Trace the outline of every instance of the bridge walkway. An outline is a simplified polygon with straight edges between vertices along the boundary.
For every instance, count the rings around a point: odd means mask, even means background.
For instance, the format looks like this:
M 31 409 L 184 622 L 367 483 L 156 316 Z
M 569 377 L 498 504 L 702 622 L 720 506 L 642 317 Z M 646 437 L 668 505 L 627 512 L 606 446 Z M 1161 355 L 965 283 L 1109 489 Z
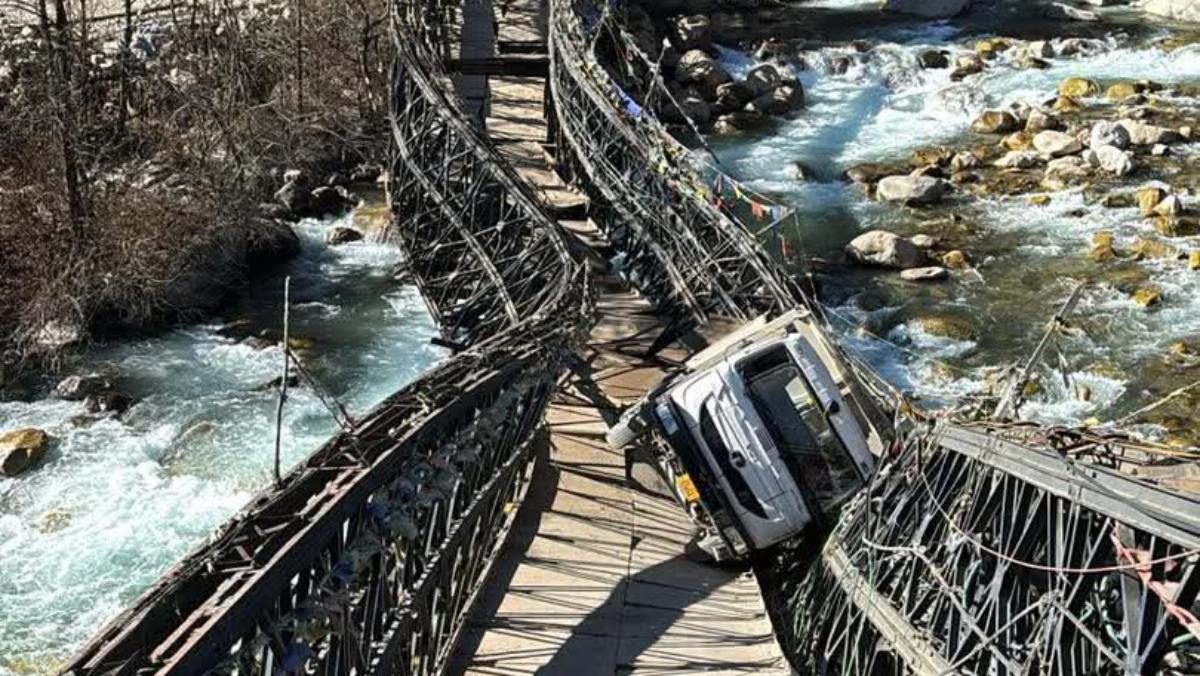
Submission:
M 788 674 L 776 642 L 755 580 L 749 571 L 717 568 L 692 562 L 683 555 L 692 529 L 653 467 L 607 448 L 603 436 L 619 405 L 639 398 L 662 375 L 662 367 L 687 355 L 669 348 L 654 359 L 647 356 L 649 346 L 664 327 L 646 302 L 615 277 L 599 275 L 597 281 L 599 321 L 546 418 L 552 436 L 506 546 L 472 612 L 448 673 L 499 675 L 534 674 L 584 676 L 623 674 L 737 673 Z M 556 213 L 572 214 L 578 210 L 580 197 L 559 181 L 543 145 L 546 138 L 542 78 L 493 77 L 489 132 L 500 150 L 547 199 Z M 535 0 L 514 0 L 502 20 L 499 39 L 526 43 L 541 39 Z M 592 252 L 594 268 L 602 270 L 605 240 L 589 221 L 562 221 Z

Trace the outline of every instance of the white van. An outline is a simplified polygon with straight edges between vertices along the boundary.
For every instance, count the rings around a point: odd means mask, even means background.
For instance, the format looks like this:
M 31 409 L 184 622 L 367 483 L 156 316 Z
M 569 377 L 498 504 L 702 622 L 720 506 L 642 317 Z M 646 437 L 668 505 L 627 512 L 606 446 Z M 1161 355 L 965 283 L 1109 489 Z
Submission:
M 649 433 L 656 442 L 660 462 L 680 502 L 703 531 L 698 544 L 718 561 L 744 557 L 799 535 L 810 526 L 823 524 L 867 481 L 884 446 L 869 407 L 875 406 L 862 392 L 809 312 L 797 309 L 774 320 L 759 318 L 690 359 L 684 370 L 667 378 L 624 414 L 607 434 L 609 445 L 620 450 Z

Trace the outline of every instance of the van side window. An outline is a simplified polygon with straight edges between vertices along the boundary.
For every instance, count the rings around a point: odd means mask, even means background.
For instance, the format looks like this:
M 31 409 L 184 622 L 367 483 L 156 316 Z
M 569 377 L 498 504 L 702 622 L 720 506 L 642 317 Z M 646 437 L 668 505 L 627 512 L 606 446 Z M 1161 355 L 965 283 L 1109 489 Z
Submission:
M 734 493 L 739 503 L 747 510 L 760 518 L 767 519 L 766 514 L 762 505 L 750 489 L 739 470 L 732 465 L 731 454 L 713 420 L 710 410 L 712 403 L 711 397 L 701 408 L 699 418 L 699 426 L 702 439 Z

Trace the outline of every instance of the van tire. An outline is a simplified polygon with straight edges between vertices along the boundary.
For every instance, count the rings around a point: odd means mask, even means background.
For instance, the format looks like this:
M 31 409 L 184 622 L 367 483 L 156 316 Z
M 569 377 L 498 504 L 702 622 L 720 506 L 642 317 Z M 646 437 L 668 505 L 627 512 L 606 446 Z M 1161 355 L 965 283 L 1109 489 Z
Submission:
M 640 431 L 634 429 L 632 419 L 623 416 L 606 432 L 606 439 L 608 446 L 614 450 L 621 450 L 633 444 L 641 435 Z

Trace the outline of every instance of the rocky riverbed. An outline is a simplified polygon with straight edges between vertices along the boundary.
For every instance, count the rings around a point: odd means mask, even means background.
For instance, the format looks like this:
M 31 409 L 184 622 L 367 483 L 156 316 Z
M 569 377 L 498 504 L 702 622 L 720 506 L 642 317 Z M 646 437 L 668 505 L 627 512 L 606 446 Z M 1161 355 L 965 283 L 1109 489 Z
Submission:
M 0 431 L 29 430 L 12 439 L 0 438 L 0 445 L 21 443 L 42 449 L 40 458 L 16 477 L 0 479 L 0 674 L 53 673 L 74 648 L 271 481 L 276 387 L 282 360 L 279 337 L 283 275 L 292 276 L 291 346 L 321 386 L 358 414 L 419 375 L 444 354 L 428 342 L 436 330 L 417 291 L 393 278 L 398 255 L 393 248 L 354 239 L 381 211 L 370 207 L 332 221 L 304 220 L 296 225 L 301 252 L 291 263 L 257 277 L 250 291 L 217 320 L 152 337 L 116 341 L 88 350 L 61 383 L 49 379 L 27 399 L 0 401 Z M 308 383 L 293 374 L 283 425 L 283 463 L 285 470 L 313 451 L 335 431 L 336 423 Z
M 1148 437 L 1184 445 L 1200 444 L 1199 395 L 1195 390 L 1131 421 L 1124 416 L 1200 378 L 1200 183 L 1200 48 L 1197 29 L 1151 21 L 1125 8 L 1099 10 L 1095 21 L 1067 21 L 1044 14 L 974 8 L 951 20 L 937 21 L 882 13 L 871 3 L 825 0 L 806 4 L 814 12 L 808 29 L 795 27 L 766 54 L 754 43 L 717 47 L 721 64 L 736 80 L 769 62 L 804 88 L 805 109 L 764 129 L 715 134 L 708 137 L 725 169 L 755 189 L 798 208 L 800 228 L 786 230 L 791 250 L 817 273 L 822 296 L 849 343 L 899 386 L 935 406 L 991 392 L 1000 370 L 1027 357 L 1051 317 L 1079 282 L 1087 282 L 1069 334 L 1058 339 L 1021 415 L 1052 423 L 1132 424 Z

